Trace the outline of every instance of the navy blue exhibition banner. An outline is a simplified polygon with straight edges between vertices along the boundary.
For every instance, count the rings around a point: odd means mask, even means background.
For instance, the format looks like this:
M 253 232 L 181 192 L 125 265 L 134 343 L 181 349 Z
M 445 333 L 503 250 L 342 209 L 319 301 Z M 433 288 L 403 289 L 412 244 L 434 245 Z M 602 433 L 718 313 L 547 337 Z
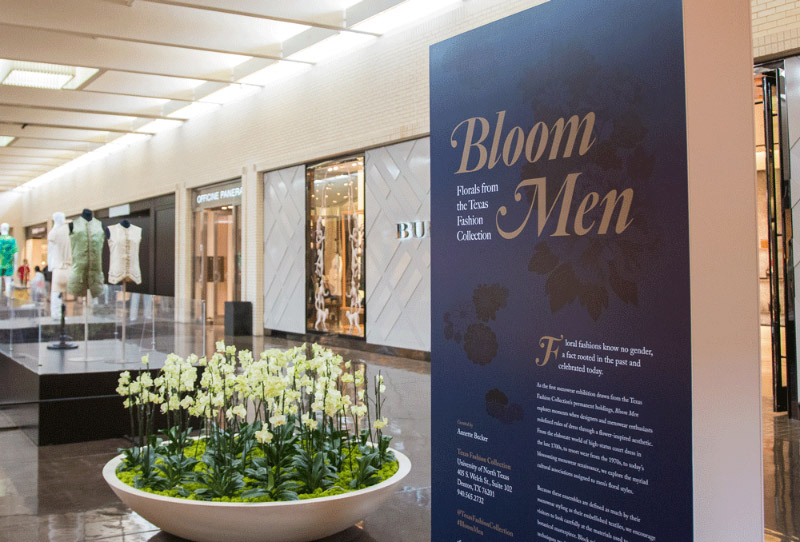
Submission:
M 684 542 L 693 540 L 689 259 L 682 11 L 680 0 L 555 0 L 435 45 L 430 49 L 432 180 L 432 374 L 433 542 L 498 541 Z

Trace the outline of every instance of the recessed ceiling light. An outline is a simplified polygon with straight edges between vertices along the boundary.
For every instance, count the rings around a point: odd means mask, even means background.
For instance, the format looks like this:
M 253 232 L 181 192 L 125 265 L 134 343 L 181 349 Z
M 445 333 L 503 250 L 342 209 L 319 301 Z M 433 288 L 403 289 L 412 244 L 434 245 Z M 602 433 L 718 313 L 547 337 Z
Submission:
M 182 121 L 165 119 L 157 119 L 146 124 L 140 127 L 135 131 L 140 132 L 148 132 L 157 133 L 171 129 L 182 125 Z
M 353 29 L 380 34 L 384 34 L 410 24 L 420 22 L 425 19 L 436 15 L 461 3 L 463 0 L 404 0 L 393 7 L 380 12 L 372 17 L 353 25 Z
M 11 142 L 15 140 L 15 137 L 9 136 L 0 136 L 0 147 L 4 147 L 9 145 Z
M 289 56 L 288 59 L 304 62 L 316 63 L 324 61 L 337 56 L 341 56 L 374 41 L 377 38 L 374 36 L 356 33 L 338 33 L 313 44 Z
M 231 84 L 204 97 L 199 101 L 204 102 L 218 104 L 225 104 L 239 100 L 256 93 L 262 89 L 260 87 L 249 84 Z
M 50 89 L 61 89 L 73 78 L 73 74 L 50 73 L 35 71 L 12 69 L 1 84 L 7 85 Z
M 45 89 L 77 89 L 97 73 L 97 69 L 46 63 L 0 60 L 0 82 L 5 85 L 29 87 Z

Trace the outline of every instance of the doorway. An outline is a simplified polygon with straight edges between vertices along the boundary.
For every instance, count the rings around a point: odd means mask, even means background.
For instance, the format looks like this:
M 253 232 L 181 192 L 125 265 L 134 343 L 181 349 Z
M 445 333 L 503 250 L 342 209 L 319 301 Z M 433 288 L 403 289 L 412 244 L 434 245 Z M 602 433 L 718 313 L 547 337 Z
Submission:
M 206 319 L 209 324 L 222 323 L 224 319 L 225 301 L 239 301 L 241 286 L 241 206 L 233 204 L 199 209 L 194 213 L 194 299 L 205 301 Z
M 754 76 L 755 98 L 754 108 L 758 197 L 759 271 L 762 341 L 762 382 L 772 390 L 763 389 L 765 397 L 771 391 L 773 412 L 788 412 L 791 417 L 798 417 L 798 407 L 795 332 L 793 256 L 792 245 L 792 215 L 788 158 L 788 133 L 786 115 L 786 97 L 783 66 L 778 65 L 756 67 Z

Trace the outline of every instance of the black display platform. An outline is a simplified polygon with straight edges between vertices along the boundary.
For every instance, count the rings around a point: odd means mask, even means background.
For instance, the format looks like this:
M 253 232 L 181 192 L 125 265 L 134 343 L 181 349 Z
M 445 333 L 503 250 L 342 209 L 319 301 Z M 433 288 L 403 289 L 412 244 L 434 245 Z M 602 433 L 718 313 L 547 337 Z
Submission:
M 167 355 L 158 351 L 144 352 L 135 344 L 125 344 L 125 361 L 114 361 L 123 359 L 121 341 L 112 339 L 88 341 L 88 352 L 87 343 L 80 341 L 76 350 L 53 351 L 46 348 L 46 343 L 24 343 L 0 347 L 0 409 L 37 444 L 43 445 L 79 442 L 125 436 L 129 431 L 129 416 L 122 404 L 123 400 L 115 391 L 121 371 L 137 371 L 145 367 L 141 362 L 141 354 L 148 353 L 150 358 L 149 369 L 154 372 L 163 365 Z

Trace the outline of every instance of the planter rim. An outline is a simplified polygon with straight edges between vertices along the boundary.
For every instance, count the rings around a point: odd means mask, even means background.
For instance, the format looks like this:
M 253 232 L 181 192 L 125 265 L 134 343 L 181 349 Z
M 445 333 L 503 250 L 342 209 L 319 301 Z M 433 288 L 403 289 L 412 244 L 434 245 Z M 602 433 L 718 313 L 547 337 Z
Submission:
M 216 502 L 170 497 L 147 492 L 121 482 L 116 475 L 117 466 L 122 462 L 123 458 L 122 454 L 116 456 L 107 462 L 102 471 L 103 477 L 109 485 L 120 490 L 153 500 L 179 504 L 207 506 L 214 507 L 241 507 L 245 508 L 295 506 L 312 503 L 319 503 L 340 500 L 357 495 L 362 495 L 378 491 L 383 488 L 397 483 L 405 477 L 410 471 L 411 463 L 407 456 L 391 447 L 390 449 L 395 455 L 398 465 L 398 471 L 391 477 L 375 485 L 341 494 L 293 501 L 257 502 L 252 503 L 230 502 Z

